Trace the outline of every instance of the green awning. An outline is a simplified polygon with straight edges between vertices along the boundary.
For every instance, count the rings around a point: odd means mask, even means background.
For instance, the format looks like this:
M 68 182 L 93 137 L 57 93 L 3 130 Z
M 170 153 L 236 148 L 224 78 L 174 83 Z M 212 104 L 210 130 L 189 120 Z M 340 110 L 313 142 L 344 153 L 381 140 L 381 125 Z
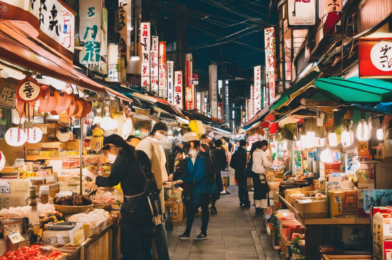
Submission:
M 361 79 L 357 77 L 346 79 L 335 77 L 331 77 L 329 78 L 320 78 L 315 80 L 315 84 L 318 90 L 322 92 L 325 95 L 343 103 L 359 103 L 357 104 L 367 103 L 392 102 L 392 83 L 383 80 L 373 79 Z
M 270 110 L 270 111 L 278 109 L 283 106 L 286 102 L 295 97 L 290 97 L 294 94 L 299 90 L 306 85 L 307 85 L 319 76 L 320 72 L 318 71 L 313 71 L 307 75 L 292 86 L 285 92 L 281 95 L 281 97 L 271 105 Z

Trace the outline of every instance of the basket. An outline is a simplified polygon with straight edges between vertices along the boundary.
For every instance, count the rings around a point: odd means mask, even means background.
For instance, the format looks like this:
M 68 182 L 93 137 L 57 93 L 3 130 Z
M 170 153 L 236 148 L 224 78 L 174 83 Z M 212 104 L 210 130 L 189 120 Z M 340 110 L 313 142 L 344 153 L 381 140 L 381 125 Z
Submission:
M 83 213 L 87 211 L 88 210 L 93 208 L 93 205 L 77 206 L 59 205 L 54 204 L 55 209 L 60 212 L 64 214 L 74 214 Z

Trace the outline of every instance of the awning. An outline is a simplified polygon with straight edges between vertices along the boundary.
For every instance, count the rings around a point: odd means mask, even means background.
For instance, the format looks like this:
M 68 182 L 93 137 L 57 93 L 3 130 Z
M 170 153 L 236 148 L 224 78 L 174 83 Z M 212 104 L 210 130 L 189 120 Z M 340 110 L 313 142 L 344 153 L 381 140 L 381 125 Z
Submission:
M 33 36 L 37 35 L 35 29 L 26 22 L 6 20 L 0 19 L 0 59 L 22 67 L 65 82 L 68 83 L 97 92 L 102 92 L 107 91 L 115 95 L 119 98 L 126 100 L 130 103 L 131 99 L 117 92 L 98 83 L 97 83 L 75 69 L 74 65 L 66 61 L 61 54 L 38 39 Z M 21 27 L 26 28 L 31 28 L 32 32 L 26 32 L 20 29 Z
M 282 94 L 281 97 L 270 106 L 270 111 L 276 110 L 285 105 L 286 105 L 294 98 L 299 94 L 298 91 L 305 87 L 310 85 L 312 84 L 314 79 L 315 79 L 319 76 L 320 72 L 315 70 L 314 70 L 307 75 L 301 79 L 287 90 L 287 91 Z
M 329 97 L 342 103 L 349 104 L 356 103 L 354 104 L 373 103 L 388 102 L 392 102 L 392 83 L 383 80 L 373 79 L 361 79 L 357 77 L 346 79 L 335 77 L 331 77 L 329 78 L 321 78 L 315 80 L 315 85 L 318 90 L 323 94 Z
M 261 121 L 266 116 L 267 116 L 270 111 L 270 107 L 268 106 L 263 109 L 258 111 L 255 116 L 252 117 L 243 127 L 244 130 L 248 130 L 256 123 Z
M 186 116 L 190 117 L 190 119 L 198 120 L 203 122 L 205 124 L 220 125 L 226 122 L 225 121 L 225 120 L 218 119 L 213 117 L 208 117 L 191 110 L 182 110 L 183 114 Z

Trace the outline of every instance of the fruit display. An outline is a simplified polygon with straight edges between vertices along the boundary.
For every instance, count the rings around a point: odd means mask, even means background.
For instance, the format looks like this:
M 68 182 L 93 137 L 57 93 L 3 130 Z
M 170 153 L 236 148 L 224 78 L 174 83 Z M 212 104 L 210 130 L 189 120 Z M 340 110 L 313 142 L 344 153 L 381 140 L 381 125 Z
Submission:
M 53 201 L 54 204 L 58 205 L 77 206 L 82 206 L 91 205 L 92 203 L 92 201 L 88 196 L 84 195 L 74 194 L 76 195 L 61 197 L 55 197 Z
M 46 251 L 42 250 L 41 251 L 41 246 L 37 245 L 32 245 L 31 247 L 25 246 L 14 251 L 10 251 L 5 254 L 4 256 L 0 256 L 0 260 L 55 260 L 59 259 L 59 257 L 63 255 L 62 253 L 54 249 L 53 248 L 49 254 L 46 254 L 49 252 L 43 253 Z

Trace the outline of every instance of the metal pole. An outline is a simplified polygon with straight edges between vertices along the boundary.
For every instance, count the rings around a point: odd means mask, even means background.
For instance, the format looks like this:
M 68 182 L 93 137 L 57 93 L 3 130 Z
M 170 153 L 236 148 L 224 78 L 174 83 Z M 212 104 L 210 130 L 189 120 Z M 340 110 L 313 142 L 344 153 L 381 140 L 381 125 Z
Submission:
M 80 195 L 82 195 L 83 191 L 82 181 L 83 173 L 83 164 L 82 160 L 83 148 L 83 142 L 84 144 L 83 137 L 83 133 L 84 125 L 83 118 L 81 118 L 80 121 L 80 130 L 81 134 L 80 137 L 79 152 L 80 158 L 79 156 L 80 164 Z

